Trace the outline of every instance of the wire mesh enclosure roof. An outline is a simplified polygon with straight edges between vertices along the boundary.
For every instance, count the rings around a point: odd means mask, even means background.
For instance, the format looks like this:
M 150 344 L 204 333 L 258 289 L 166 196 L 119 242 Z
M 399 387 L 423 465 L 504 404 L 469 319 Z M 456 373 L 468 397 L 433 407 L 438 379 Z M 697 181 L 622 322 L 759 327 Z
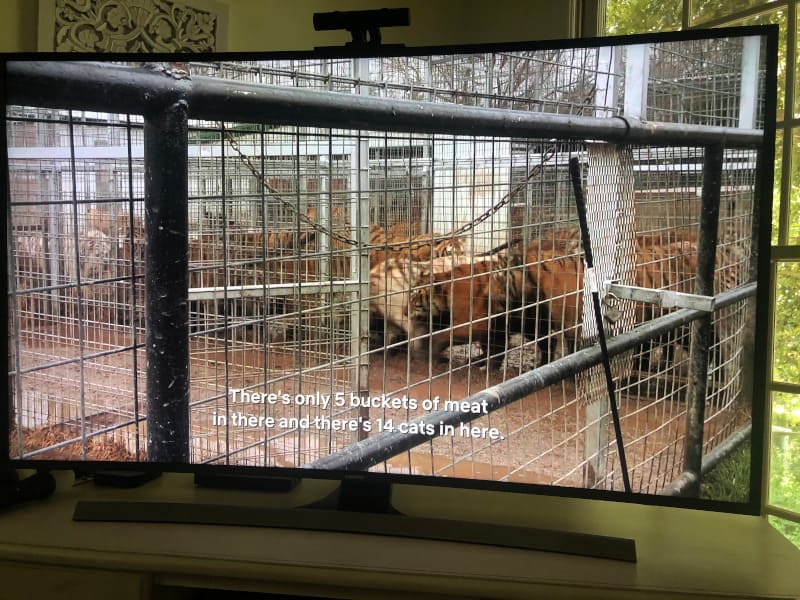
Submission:
M 193 73 L 244 82 L 319 89 L 349 93 L 358 89 L 371 96 L 563 114 L 592 114 L 601 110 L 608 116 L 624 114 L 625 68 L 628 62 L 629 48 L 624 46 L 615 53 L 606 48 L 575 48 L 493 53 L 379 57 L 355 61 L 351 59 L 286 60 L 202 63 L 191 64 Z M 738 125 L 742 69 L 743 38 L 719 38 L 657 44 L 650 47 L 649 118 L 654 121 L 733 126 Z M 759 106 L 756 127 L 763 127 L 763 106 Z M 758 84 L 763 94 L 763 64 Z
M 601 280 L 681 294 L 695 293 L 707 147 L 723 143 L 714 291 L 723 306 L 714 313 L 701 432 L 706 453 L 750 419 L 746 366 L 751 359 L 753 239 L 757 154 L 763 138 L 756 119 L 737 128 L 747 107 L 741 77 L 762 86 L 764 61 L 758 56 L 750 76 L 740 39 L 663 44 L 648 50 L 650 77 L 637 92 L 663 123 L 620 120 L 633 93 L 625 78 L 627 55 L 603 48 L 385 58 L 173 64 L 150 70 L 87 63 L 11 64 L 20 87 L 10 90 L 6 118 L 10 191 L 8 245 L 12 266 L 9 300 L 14 459 L 146 461 L 159 442 L 149 415 L 171 394 L 169 385 L 153 393 L 147 367 L 170 347 L 147 343 L 155 325 L 144 298 L 153 294 L 151 245 L 167 234 L 156 218 L 161 199 L 147 187 L 155 165 L 147 147 L 154 114 L 185 104 L 185 222 L 183 230 L 188 381 L 186 387 L 188 461 L 194 464 L 348 469 L 619 490 L 620 470 L 593 347 L 578 225 L 568 160 L 578 156 L 590 206 L 590 230 L 602 257 Z M 658 493 L 684 472 L 692 376 L 692 313 L 604 295 L 608 330 L 627 347 L 614 357 L 613 367 L 635 492 Z M 127 111 L 147 97 L 145 117 Z M 701 78 L 697 65 L 719 65 Z
M 328 90 L 349 93 L 357 89 L 370 96 L 452 103 L 485 107 L 579 114 L 594 103 L 594 83 L 598 73 L 598 49 L 574 49 L 526 52 L 428 56 L 402 56 L 362 59 L 283 60 L 192 64 L 193 73 L 244 82 Z

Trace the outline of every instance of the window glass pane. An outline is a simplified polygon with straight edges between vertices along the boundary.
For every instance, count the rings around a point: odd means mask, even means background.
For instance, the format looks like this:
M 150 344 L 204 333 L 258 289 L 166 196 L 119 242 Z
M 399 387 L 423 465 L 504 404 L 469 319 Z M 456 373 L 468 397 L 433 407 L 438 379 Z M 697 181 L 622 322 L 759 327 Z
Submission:
M 764 0 L 694 0 L 691 4 L 691 24 L 694 26 L 713 20 L 735 14 L 743 10 L 765 3 Z M 767 3 L 774 0 L 767 0 Z
M 779 242 L 780 198 L 780 190 L 782 171 L 783 131 L 776 131 L 775 155 L 774 159 L 775 165 L 774 169 L 773 190 L 772 220 L 771 243 L 776 246 Z
M 796 63 L 794 67 L 795 71 L 795 82 L 794 105 L 794 117 L 800 117 L 800 67 Z M 795 57 L 800 56 L 798 52 L 800 49 L 800 18 L 796 15 L 795 20 L 796 18 L 795 53 Z M 779 49 L 779 55 L 785 52 L 785 50 Z M 797 13 L 797 7 L 795 11 Z
M 789 232 L 788 240 L 790 244 L 800 244 L 800 128 L 794 128 L 792 135 L 791 177 L 789 195 L 790 209 Z
M 776 517 L 770 515 L 769 521 L 772 525 L 800 549 L 800 524 Z
M 606 30 L 608 35 L 618 35 L 649 32 L 678 30 L 681 26 L 682 0 L 608 0 L 606 11 Z
M 800 262 L 782 262 L 777 265 L 776 296 L 776 305 L 774 327 L 773 380 L 788 383 L 800 383 Z
M 800 549 L 800 523 L 794 523 L 785 519 L 770 516 L 769 519 L 770 524 L 784 535 L 796 546 Z
M 772 420 L 769 504 L 800 513 L 800 395 L 775 392 L 772 396 L 773 400 Z
M 779 122 L 784 120 L 785 88 L 786 56 L 787 43 L 786 30 L 786 8 L 781 8 L 751 16 L 735 23 L 731 23 L 731 25 L 748 25 L 779 24 L 778 61 L 777 94 L 776 104 L 777 106 L 776 118 Z

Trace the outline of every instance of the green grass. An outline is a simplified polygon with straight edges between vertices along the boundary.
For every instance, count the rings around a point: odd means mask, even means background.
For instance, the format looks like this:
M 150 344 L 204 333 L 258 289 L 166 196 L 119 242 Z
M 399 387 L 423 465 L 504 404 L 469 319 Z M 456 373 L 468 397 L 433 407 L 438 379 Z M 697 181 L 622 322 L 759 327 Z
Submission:
M 729 456 L 724 459 L 710 472 L 705 476 L 701 486 L 700 494 L 701 498 L 733 502 L 745 502 L 749 501 L 750 483 L 750 441 L 744 443 Z
M 800 524 L 773 516 L 769 516 L 768 519 L 771 525 L 780 532 L 796 546 L 800 549 Z
M 714 470 L 708 473 L 701 485 L 701 498 L 708 499 L 737 502 L 744 502 L 748 500 L 750 481 L 750 445 L 749 441 L 741 446 L 730 456 L 721 461 Z M 800 548 L 800 524 L 771 516 L 768 521 L 795 545 Z M 787 486 L 776 486 L 775 475 L 784 470 L 787 465 L 783 462 L 784 456 L 773 457 L 773 496 L 778 496 L 776 488 L 784 491 Z

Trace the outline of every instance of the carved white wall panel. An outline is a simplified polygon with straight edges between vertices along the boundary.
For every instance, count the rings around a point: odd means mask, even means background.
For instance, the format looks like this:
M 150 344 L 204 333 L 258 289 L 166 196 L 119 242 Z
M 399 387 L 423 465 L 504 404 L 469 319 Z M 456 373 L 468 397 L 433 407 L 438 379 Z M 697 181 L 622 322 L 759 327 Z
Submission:
M 39 0 L 39 50 L 65 52 L 196 52 L 224 51 L 227 39 L 227 6 L 208 0 Z

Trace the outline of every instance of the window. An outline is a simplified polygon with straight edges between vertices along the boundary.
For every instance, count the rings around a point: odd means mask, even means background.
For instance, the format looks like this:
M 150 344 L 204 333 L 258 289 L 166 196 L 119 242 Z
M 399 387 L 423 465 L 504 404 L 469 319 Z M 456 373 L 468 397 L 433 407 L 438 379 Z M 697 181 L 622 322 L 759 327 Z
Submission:
M 776 158 L 774 186 L 772 252 L 773 274 L 773 320 L 770 336 L 772 350 L 769 380 L 771 427 L 768 479 L 765 511 L 771 523 L 800 547 L 800 366 L 800 275 L 800 79 L 797 68 L 800 25 L 797 0 L 668 0 L 661 2 L 650 0 L 606 0 L 606 32 L 610 35 L 674 30 L 695 27 L 714 27 L 776 23 L 780 27 L 776 130 Z

